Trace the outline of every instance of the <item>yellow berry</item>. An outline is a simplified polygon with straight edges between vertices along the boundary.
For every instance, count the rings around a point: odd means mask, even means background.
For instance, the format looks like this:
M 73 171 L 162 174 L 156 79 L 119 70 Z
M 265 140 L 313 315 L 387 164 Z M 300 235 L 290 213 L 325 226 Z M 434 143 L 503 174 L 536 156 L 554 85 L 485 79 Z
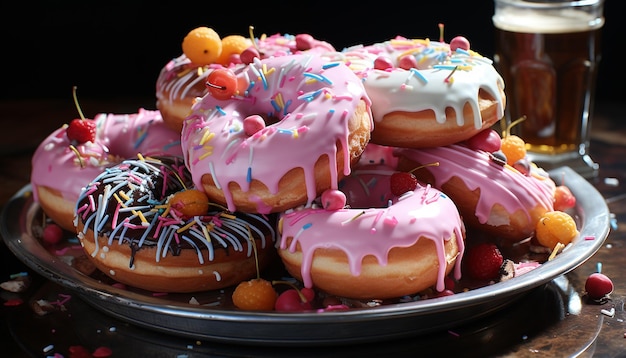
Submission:
M 187 34 L 182 43 L 182 49 L 184 54 L 195 64 L 201 66 L 214 63 L 220 55 L 222 50 L 222 44 L 220 36 L 213 29 L 206 27 L 199 27 L 192 30 Z
M 559 243 L 567 245 L 579 234 L 575 221 L 568 213 L 560 211 L 551 211 L 544 214 L 537 223 L 535 235 L 538 242 L 543 246 L 552 249 Z
M 217 58 L 216 62 L 226 67 L 230 62 L 231 56 L 240 54 L 246 49 L 253 45 L 252 44 L 251 40 L 243 36 L 239 35 L 230 35 L 222 38 L 222 48 L 220 56 Z
M 526 153 L 525 142 L 519 137 L 515 135 L 508 135 L 503 138 L 501 142 L 501 150 L 505 155 L 507 159 L 507 164 L 512 165 L 526 157 Z
M 205 193 L 196 189 L 189 189 L 174 193 L 168 202 L 172 210 L 174 210 L 184 218 L 190 218 L 196 216 L 207 215 L 209 204 L 209 199 Z
M 244 310 L 258 311 L 265 310 L 273 310 L 278 296 L 271 282 L 260 278 L 256 278 L 247 281 L 241 282 L 235 289 L 232 295 L 233 304 L 238 308 Z

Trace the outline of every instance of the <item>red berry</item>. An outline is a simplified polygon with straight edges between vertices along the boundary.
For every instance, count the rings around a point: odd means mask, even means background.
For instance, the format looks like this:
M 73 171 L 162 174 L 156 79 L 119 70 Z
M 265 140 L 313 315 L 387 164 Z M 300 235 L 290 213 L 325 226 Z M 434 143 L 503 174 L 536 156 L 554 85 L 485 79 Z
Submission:
M 69 357 L 72 358 L 92 358 L 92 354 L 90 353 L 88 349 L 82 346 L 70 346 L 69 349 Z
M 456 51 L 457 48 L 461 48 L 463 50 L 469 50 L 470 46 L 470 44 L 466 37 L 460 36 L 455 36 L 450 42 L 450 47 L 451 51 Z
M 104 358 L 109 357 L 112 355 L 112 351 L 110 348 L 106 347 L 98 347 L 92 354 L 93 357 L 96 358 Z
M 70 141 L 75 141 L 79 144 L 91 141 L 94 142 L 96 137 L 96 124 L 93 120 L 73 119 L 69 124 L 66 130 L 66 134 Z
M 302 51 L 310 50 L 314 45 L 314 39 L 311 35 L 307 34 L 297 34 L 295 38 L 296 45 L 296 49 Z
M 556 187 L 554 196 L 555 200 L 554 205 L 554 209 L 559 211 L 563 211 L 567 209 L 572 208 L 576 205 L 576 199 L 574 195 L 573 195 L 568 187 L 563 185 L 560 185 Z
M 465 271 L 470 278 L 481 280 L 490 280 L 498 278 L 500 273 L 500 269 L 504 261 L 503 255 L 495 244 L 487 243 L 483 243 L 472 247 L 463 259 L 465 263 Z
M 388 57 L 380 56 L 375 59 L 374 64 L 374 68 L 378 70 L 384 70 L 382 71 L 389 69 L 393 67 L 393 63 L 391 61 Z
M 345 207 L 346 203 L 346 195 L 342 191 L 334 189 L 328 189 L 323 192 L 321 196 L 321 203 L 324 209 L 329 211 L 333 211 L 341 209 Z
M 495 130 L 491 129 L 485 129 L 470 138 L 466 141 L 467 145 L 472 149 L 481 150 L 491 153 L 495 152 L 499 150 L 501 145 L 501 137 Z
M 254 58 L 260 58 L 260 55 L 258 51 L 255 47 L 251 46 L 243 51 L 240 55 L 240 59 L 243 64 L 249 64 L 253 62 Z
M 417 59 L 412 55 L 405 55 L 401 57 L 400 57 L 398 65 L 398 67 L 406 70 L 410 70 L 412 68 L 417 68 L 418 66 Z
M 43 231 L 42 237 L 44 241 L 45 242 L 51 244 L 56 244 L 62 240 L 63 236 L 63 231 L 59 225 L 55 224 L 51 223 L 51 224 L 46 225 Z
M 399 196 L 409 191 L 412 191 L 416 189 L 418 185 L 418 182 L 416 178 L 412 173 L 404 172 L 397 172 L 392 174 L 390 178 L 390 186 L 391 191 L 394 195 Z
M 215 98 L 221 100 L 226 100 L 231 98 L 237 91 L 237 80 L 236 76 L 233 71 L 228 69 L 224 69 L 220 68 L 214 70 L 207 76 L 206 85 L 208 92 Z
M 594 300 L 598 300 L 603 298 L 614 290 L 614 286 L 610 278 L 603 274 L 599 273 L 592 273 L 587 279 L 585 285 L 585 290 L 587 293 L 588 297 Z
M 309 288 L 302 288 L 300 292 L 304 298 L 304 301 L 300 296 L 298 290 L 294 289 L 290 289 L 285 291 L 279 295 L 275 303 L 275 310 L 284 312 L 287 311 L 300 311 L 313 309 L 311 303 L 316 295 L 313 290 Z

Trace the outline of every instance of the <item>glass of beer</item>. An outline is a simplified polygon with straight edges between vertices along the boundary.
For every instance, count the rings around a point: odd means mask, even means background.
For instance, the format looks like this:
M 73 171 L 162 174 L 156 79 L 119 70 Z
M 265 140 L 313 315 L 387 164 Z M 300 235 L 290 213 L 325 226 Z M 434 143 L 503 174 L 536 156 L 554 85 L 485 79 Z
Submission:
M 605 0 L 579 0 L 575 1 L 549 0 L 495 0 L 494 22 L 496 38 L 494 60 L 495 65 L 505 81 L 505 93 L 507 97 L 506 120 L 509 124 L 522 119 L 511 127 L 511 133 L 518 135 L 525 140 L 529 159 L 547 170 L 567 165 L 588 179 L 597 175 L 598 165 L 589 156 L 590 128 L 592 120 L 597 69 L 601 56 L 601 30 L 604 23 L 603 9 Z

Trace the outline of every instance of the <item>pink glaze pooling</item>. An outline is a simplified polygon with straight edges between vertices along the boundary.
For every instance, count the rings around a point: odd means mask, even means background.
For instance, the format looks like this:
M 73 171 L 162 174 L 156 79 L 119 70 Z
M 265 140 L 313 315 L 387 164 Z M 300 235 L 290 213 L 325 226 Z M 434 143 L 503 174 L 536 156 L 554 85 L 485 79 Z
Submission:
M 372 111 L 375 122 L 382 121 L 386 114 L 396 111 L 416 112 L 426 110 L 433 110 L 438 123 L 444 123 L 446 119 L 445 109 L 449 107 L 455 109 L 458 126 L 462 126 L 466 120 L 462 114 L 464 105 L 469 104 L 473 112 L 474 125 L 477 129 L 482 127 L 482 118 L 479 107 L 478 94 L 480 90 L 484 90 L 498 102 L 497 114 L 500 119 L 504 114 L 504 101 L 498 87 L 504 88 L 504 81 L 492 65 L 492 61 L 471 50 L 457 49 L 451 52 L 449 44 L 425 39 L 409 39 L 399 36 L 387 41 L 365 46 L 354 46 L 337 53 L 325 54 L 335 60 L 343 60 L 363 80 L 366 90 L 372 101 Z M 392 67 L 384 69 L 376 69 L 374 63 L 378 57 L 386 58 Z M 411 56 L 416 67 L 405 69 L 400 67 L 401 58 Z
M 431 166 L 427 169 L 432 173 L 435 179 L 434 186 L 440 188 L 442 184 L 456 176 L 461 179 L 470 191 L 480 188 L 481 192 L 476 208 L 475 214 L 481 224 L 489 224 L 488 220 L 492 208 L 496 203 L 501 205 L 511 214 L 520 209 L 532 222 L 529 210 L 539 205 L 549 211 L 553 211 L 555 183 L 549 178 L 548 174 L 536 167 L 531 168 L 531 175 L 525 175 L 508 165 L 501 165 L 490 159 L 490 154 L 481 150 L 475 150 L 459 144 L 433 148 L 411 149 L 398 148 L 395 152 L 399 155 L 420 163 L 433 163 L 438 162 L 439 166 Z M 501 223 L 492 223 L 496 225 Z
M 182 156 L 180 144 L 180 135 L 166 127 L 159 112 L 140 108 L 138 112 L 133 114 L 99 114 L 94 117 L 97 129 L 95 142 L 88 142 L 74 146 L 80 157 L 84 166 L 82 166 L 77 154 L 71 148 L 71 143 L 66 134 L 66 125 L 59 128 L 52 133 L 40 143 L 32 158 L 31 185 L 36 186 L 45 186 L 59 191 L 66 200 L 77 201 L 82 188 L 101 173 L 103 169 L 118 163 L 127 158 L 135 157 L 139 154 L 144 156 L 161 155 Z M 33 190 L 35 201 L 38 201 L 37 191 Z
M 357 76 L 342 63 L 325 61 L 321 57 L 307 53 L 254 61 L 237 73 L 241 94 L 225 101 L 206 95 L 193 105 L 191 115 L 183 122 L 182 147 L 187 165 L 190 169 L 196 187 L 201 188 L 203 175 L 211 175 L 218 188 L 223 190 L 229 211 L 237 211 L 227 184 L 234 181 L 245 191 L 249 190 L 251 180 L 256 179 L 264 183 L 272 194 L 277 193 L 279 180 L 293 168 L 303 168 L 309 205 L 317 197 L 314 168 L 316 162 L 320 156 L 327 155 L 330 160 L 329 165 L 332 189 L 337 189 L 338 177 L 336 157 L 338 141 L 342 144 L 344 163 L 350 163 L 350 154 L 348 150 L 348 121 L 361 101 L 365 101 L 369 111 L 370 102 Z M 245 135 L 243 123 L 246 117 L 256 114 L 276 119 L 277 123 L 271 124 L 251 136 Z M 266 213 L 272 210 L 259 199 L 256 212 Z M 350 168 L 347 164 L 343 170 L 345 175 L 350 174 Z
M 374 256 L 382 267 L 388 263 L 388 254 L 391 249 L 397 247 L 409 247 L 421 239 L 430 240 L 435 244 L 439 264 L 436 288 L 440 292 L 445 288 L 444 279 L 447 264 L 444 247 L 445 242 L 455 235 L 459 249 L 459 258 L 464 252 L 463 224 L 456 206 L 445 194 L 427 184 L 409 192 L 398 198 L 394 198 L 389 206 L 384 208 L 326 210 L 311 208 L 296 210 L 281 215 L 283 221 L 280 248 L 295 252 L 298 243 L 303 253 L 301 272 L 305 287 L 312 287 L 311 268 L 315 251 L 319 248 L 329 248 L 341 250 L 346 254 L 352 275 L 357 276 L 361 273 L 363 258 L 369 255 Z M 460 265 L 461 261 L 457 258 L 454 269 L 454 276 L 458 279 L 461 275 Z M 287 240 L 291 236 L 293 239 L 287 248 Z

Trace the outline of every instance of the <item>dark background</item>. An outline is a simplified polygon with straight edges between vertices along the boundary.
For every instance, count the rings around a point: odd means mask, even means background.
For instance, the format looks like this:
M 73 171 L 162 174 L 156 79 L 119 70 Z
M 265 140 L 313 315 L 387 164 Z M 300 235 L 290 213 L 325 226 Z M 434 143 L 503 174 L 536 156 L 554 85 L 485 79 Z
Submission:
M 469 38 L 472 49 L 492 59 L 494 36 L 492 22 L 493 2 L 488 0 L 472 1 L 439 0 L 431 2 L 343 2 L 333 1 L 311 2 L 281 1 L 252 3 L 236 2 L 169 2 L 164 4 L 148 1 L 73 2 L 69 4 L 54 2 L 3 2 L 0 6 L 0 37 L 2 41 L 2 67 L 0 99 L 65 98 L 72 102 L 72 86 L 77 85 L 80 100 L 139 97 L 150 99 L 154 97 L 156 79 L 161 68 L 171 59 L 181 54 L 181 40 L 192 29 L 199 26 L 213 27 L 222 37 L 231 34 L 248 35 L 248 26 L 254 26 L 256 35 L 308 33 L 319 39 L 329 41 L 339 50 L 349 46 L 383 41 L 398 35 L 413 38 L 439 39 L 439 23 L 445 24 L 444 35 L 446 42 L 458 34 Z M 624 67 L 618 64 L 617 52 L 626 43 L 623 23 L 624 2 L 620 0 L 607 0 L 605 6 L 606 23 L 603 32 L 603 58 L 599 72 L 597 99 L 619 100 L 623 94 Z M 152 103 L 144 103 L 148 107 L 154 107 Z

